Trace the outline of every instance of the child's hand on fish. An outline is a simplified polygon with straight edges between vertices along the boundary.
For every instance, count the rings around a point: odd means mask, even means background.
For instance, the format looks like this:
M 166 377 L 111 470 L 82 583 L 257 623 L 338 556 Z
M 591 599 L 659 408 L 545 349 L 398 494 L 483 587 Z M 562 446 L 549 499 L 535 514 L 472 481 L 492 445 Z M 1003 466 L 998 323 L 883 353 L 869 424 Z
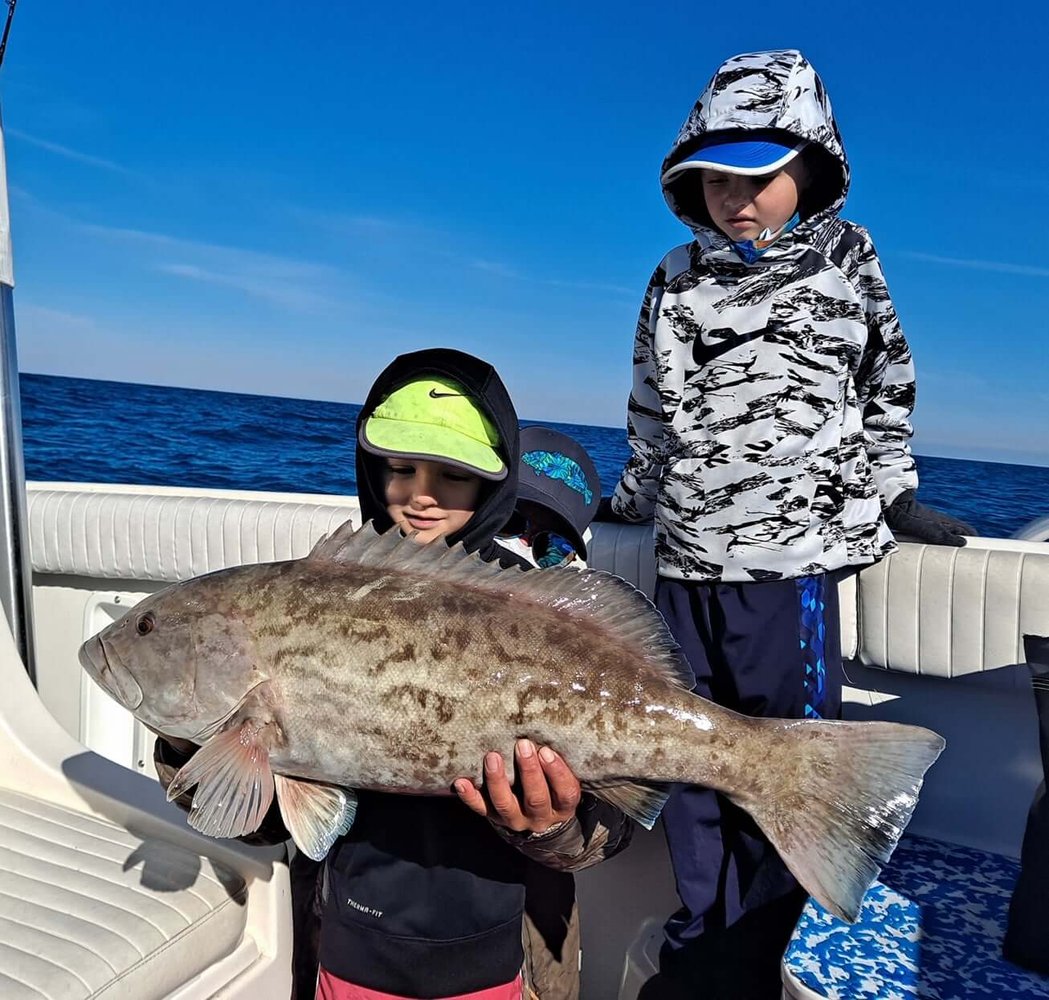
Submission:
M 580 802 L 582 793 L 579 780 L 561 757 L 547 746 L 538 750 L 530 740 L 517 740 L 515 751 L 515 768 L 520 790 L 518 795 L 510 782 L 502 755 L 492 750 L 484 758 L 484 794 L 467 778 L 455 780 L 454 788 L 459 797 L 470 809 L 494 823 L 522 833 L 542 834 L 572 819 Z

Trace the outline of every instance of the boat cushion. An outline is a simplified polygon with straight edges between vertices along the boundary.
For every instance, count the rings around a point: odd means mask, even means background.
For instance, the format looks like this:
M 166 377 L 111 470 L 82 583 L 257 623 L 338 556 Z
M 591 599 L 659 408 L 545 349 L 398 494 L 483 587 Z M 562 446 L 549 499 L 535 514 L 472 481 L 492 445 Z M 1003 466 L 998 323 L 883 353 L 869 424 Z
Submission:
M 304 557 L 321 537 L 334 531 L 348 519 L 360 520 L 356 498 L 244 494 L 218 491 L 213 495 L 164 487 L 102 486 L 30 483 L 28 491 L 28 532 L 33 572 L 128 580 L 177 581 L 234 565 Z
M 97 816 L 73 811 L 8 789 L 0 789 L 0 995 L 7 1000 L 59 1000 L 133 998 L 140 1000 L 163 997 L 236 948 L 246 927 L 245 885 L 240 875 L 169 842 L 140 837 Z
M 1018 863 L 1000 855 L 917 837 L 902 840 L 889 864 L 866 895 L 857 923 L 850 926 L 810 900 L 803 911 L 784 958 L 784 979 L 788 996 L 864 1000 L 963 1000 L 1010 997 L 1049 998 L 1049 980 L 1004 961 L 1001 951 L 1009 899 L 1018 874 Z

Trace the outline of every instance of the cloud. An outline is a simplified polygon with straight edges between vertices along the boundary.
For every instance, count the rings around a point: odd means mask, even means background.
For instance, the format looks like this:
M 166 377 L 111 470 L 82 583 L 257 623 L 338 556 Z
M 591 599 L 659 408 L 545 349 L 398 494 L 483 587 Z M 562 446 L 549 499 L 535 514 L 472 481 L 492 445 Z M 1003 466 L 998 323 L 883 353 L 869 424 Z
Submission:
M 274 283 L 249 274 L 227 273 L 205 269 L 193 264 L 161 263 L 156 268 L 162 273 L 236 290 L 256 298 L 296 311 L 309 311 L 327 305 L 333 304 L 333 300 L 304 288 L 278 282 Z
M 478 270 L 511 280 L 528 281 L 527 277 L 516 269 L 497 261 L 474 258 L 468 262 L 470 267 Z
M 417 240 L 423 237 L 443 238 L 443 234 L 423 224 L 409 220 L 385 216 L 321 211 L 292 206 L 287 209 L 291 218 L 299 222 L 340 236 L 347 235 L 357 236 L 364 235 Z
M 530 273 L 511 263 L 472 254 L 469 247 L 462 249 L 464 243 L 477 242 L 464 236 L 428 223 L 386 216 L 342 213 L 324 213 L 293 207 L 287 211 L 297 220 L 340 236 L 366 237 L 372 240 L 381 240 L 388 250 L 416 257 L 426 254 L 462 268 L 478 271 L 506 280 L 583 292 L 599 292 L 636 299 L 637 289 L 596 281 L 550 278 Z
M 126 176 L 140 176 L 135 172 L 113 161 L 76 150 L 29 134 L 17 129 L 8 128 L 5 134 L 28 144 L 32 145 L 67 159 L 103 170 Z
M 120 378 L 121 366 L 139 364 L 142 338 L 126 331 L 109 322 L 100 323 L 93 317 L 31 303 L 24 296 L 16 296 L 15 313 L 17 332 L 19 369 L 24 372 L 42 372 L 92 378 Z
M 191 240 L 148 231 L 88 224 L 81 224 L 82 229 L 114 242 L 137 245 L 154 251 L 157 258 L 150 265 L 159 272 L 181 278 L 233 289 L 249 296 L 295 311 L 309 312 L 338 304 L 338 298 L 330 292 L 343 276 L 337 267 L 247 249 Z
M 470 267 L 504 279 L 580 292 L 597 292 L 635 298 L 638 290 L 608 283 L 579 280 L 568 280 L 529 275 L 516 268 L 498 261 L 475 258 L 468 261 Z
M 1040 278 L 1049 278 L 1049 267 L 982 260 L 978 259 L 958 258 L 937 255 L 914 251 L 904 251 L 904 256 L 916 260 L 956 267 Z
M 555 279 L 546 279 L 544 283 L 552 286 L 587 292 L 601 292 L 629 297 L 633 299 L 639 299 L 639 289 L 599 282 L 579 281 L 570 281 Z
M 65 333 L 81 333 L 97 330 L 95 321 L 90 317 L 42 306 L 19 302 L 16 307 L 16 317 L 19 323 L 25 322 L 34 327 L 47 326 Z

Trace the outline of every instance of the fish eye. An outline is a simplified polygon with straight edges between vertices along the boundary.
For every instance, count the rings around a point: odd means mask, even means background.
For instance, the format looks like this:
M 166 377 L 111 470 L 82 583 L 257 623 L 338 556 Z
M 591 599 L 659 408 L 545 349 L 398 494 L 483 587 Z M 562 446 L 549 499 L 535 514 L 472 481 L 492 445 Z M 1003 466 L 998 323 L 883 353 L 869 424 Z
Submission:
M 154 616 L 151 612 L 147 612 L 139 617 L 136 622 L 135 627 L 138 634 L 143 636 L 148 634 L 154 630 L 156 622 Z

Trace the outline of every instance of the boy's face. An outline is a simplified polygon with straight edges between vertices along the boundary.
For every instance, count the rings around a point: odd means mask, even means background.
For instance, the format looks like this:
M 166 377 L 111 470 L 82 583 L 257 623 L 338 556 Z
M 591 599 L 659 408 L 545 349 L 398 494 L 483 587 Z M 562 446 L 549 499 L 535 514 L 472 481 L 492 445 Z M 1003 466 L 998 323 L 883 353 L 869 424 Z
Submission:
M 800 190 L 805 179 L 805 169 L 800 158 L 794 158 L 779 172 L 755 177 L 745 176 L 702 168 L 701 178 L 706 206 L 713 222 L 732 241 L 755 240 L 765 229 L 776 231 L 790 219 L 798 208 Z
M 384 478 L 387 511 L 394 523 L 407 534 L 414 533 L 415 542 L 425 544 L 457 531 L 466 525 L 476 509 L 482 486 L 482 478 L 445 463 L 413 458 L 387 458 Z

